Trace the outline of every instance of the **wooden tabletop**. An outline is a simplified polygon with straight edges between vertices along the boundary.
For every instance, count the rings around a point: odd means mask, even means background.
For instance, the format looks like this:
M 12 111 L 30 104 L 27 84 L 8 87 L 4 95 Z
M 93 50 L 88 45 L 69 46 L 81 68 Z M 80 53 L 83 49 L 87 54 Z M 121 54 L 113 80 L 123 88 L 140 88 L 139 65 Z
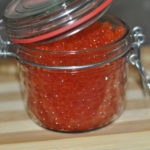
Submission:
M 140 79 L 137 71 L 134 67 L 130 67 L 129 72 L 128 84 L 127 91 L 127 99 L 126 97 L 127 104 L 126 109 L 119 119 L 110 125 L 101 129 L 95 131 L 77 134 L 73 134 L 59 133 L 51 131 L 46 130 L 40 127 L 30 120 L 25 112 L 20 91 L 18 76 L 16 69 L 16 61 L 11 59 L 9 60 L 1 60 L 0 63 L 0 150 L 150 150 L 150 98 L 143 95 L 140 84 Z M 142 52 L 143 64 L 150 74 L 150 47 L 143 47 Z

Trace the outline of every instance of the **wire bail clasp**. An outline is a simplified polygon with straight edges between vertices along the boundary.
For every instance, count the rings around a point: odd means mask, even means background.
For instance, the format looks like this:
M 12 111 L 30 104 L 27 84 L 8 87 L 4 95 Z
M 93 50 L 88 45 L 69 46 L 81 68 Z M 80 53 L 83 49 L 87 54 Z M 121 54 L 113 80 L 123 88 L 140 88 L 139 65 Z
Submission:
M 11 43 L 8 38 L 7 34 L 6 33 L 5 27 L 3 23 L 3 19 L 0 19 L 0 58 L 12 57 L 16 57 L 16 55 L 13 51 L 9 51 L 11 47 L 12 44 Z
M 129 57 L 129 61 L 134 67 L 135 65 L 138 70 L 140 74 L 143 87 L 144 92 L 145 96 L 147 93 L 150 94 L 150 77 L 146 72 L 141 62 L 141 46 L 145 41 L 145 34 L 144 36 L 143 31 L 141 27 L 134 27 L 132 31 L 132 34 L 131 35 L 133 39 L 132 39 L 133 41 L 131 45 L 131 49 L 132 53 Z

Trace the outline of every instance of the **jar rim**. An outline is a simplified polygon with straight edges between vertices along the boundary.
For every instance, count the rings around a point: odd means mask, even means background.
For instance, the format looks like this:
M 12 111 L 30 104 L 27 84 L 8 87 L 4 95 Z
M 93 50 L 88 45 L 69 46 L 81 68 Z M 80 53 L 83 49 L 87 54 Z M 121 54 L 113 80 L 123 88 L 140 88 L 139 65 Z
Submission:
M 130 28 L 123 20 L 118 17 L 108 14 L 104 14 L 106 15 L 102 16 L 108 18 L 112 20 L 112 19 L 120 23 L 125 28 L 125 32 L 123 36 L 117 40 L 108 44 L 106 44 L 106 45 L 94 48 L 85 49 L 77 50 L 70 51 L 66 51 L 56 50 L 58 51 L 52 50 L 47 50 L 47 51 L 36 48 L 32 48 L 28 46 L 23 44 L 17 43 L 15 44 L 21 47 L 27 48 L 33 51 L 36 51 L 46 53 L 55 53 L 56 55 L 56 53 L 60 54 L 58 53 L 69 54 L 80 53 L 87 52 L 95 50 L 99 50 L 99 51 L 106 48 L 113 46 L 122 42 L 127 38 L 130 32 Z M 37 42 L 36 44 L 38 44 Z

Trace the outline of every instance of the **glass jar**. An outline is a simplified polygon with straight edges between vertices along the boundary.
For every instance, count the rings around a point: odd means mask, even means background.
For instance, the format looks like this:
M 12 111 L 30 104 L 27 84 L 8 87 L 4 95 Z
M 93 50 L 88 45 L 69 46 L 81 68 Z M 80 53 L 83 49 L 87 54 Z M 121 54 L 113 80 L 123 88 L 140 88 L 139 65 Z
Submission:
M 120 116 L 124 109 L 125 105 L 125 90 L 127 78 L 127 69 L 128 61 L 139 69 L 145 89 L 150 87 L 149 77 L 146 74 L 140 62 L 140 46 L 144 41 L 144 35 L 139 27 L 135 27 L 132 33 L 127 25 L 121 20 L 115 17 L 108 15 L 103 16 L 99 19 L 100 14 L 93 19 L 89 20 L 87 24 L 67 32 L 63 33 L 52 38 L 50 37 L 41 40 L 41 35 L 39 41 L 35 41 L 38 43 L 26 44 L 23 38 L 28 36 L 27 28 L 19 33 L 14 33 L 15 27 L 10 28 L 8 23 L 7 26 L 7 33 L 9 33 L 9 38 L 14 42 L 5 41 L 1 37 L 1 47 L 0 56 L 6 57 L 7 56 L 13 56 L 18 59 L 18 63 L 25 105 L 28 113 L 31 118 L 42 127 L 52 130 L 66 132 L 78 132 L 90 130 L 102 127 L 110 123 Z M 88 48 L 86 45 L 91 44 L 87 37 L 91 38 L 94 42 L 99 29 L 95 24 L 99 22 L 103 25 L 107 23 L 106 37 L 103 37 L 104 45 Z M 69 50 L 63 49 L 53 50 L 51 45 L 60 46 L 60 40 L 65 46 L 70 48 Z M 33 30 L 31 37 L 34 36 L 29 40 L 34 40 L 42 33 Z M 85 46 L 81 49 L 77 49 L 79 43 L 73 45 L 73 42 L 77 40 L 81 44 Z M 111 32 L 107 32 L 110 29 L 117 33 L 116 36 L 119 35 L 116 40 L 114 35 Z M 89 31 L 93 32 L 93 36 Z M 129 52 L 132 53 L 129 57 Z M 20 35 L 24 32 L 26 34 Z
M 32 49 L 22 45 L 16 46 L 17 54 L 18 56 L 31 63 L 19 63 L 21 78 L 24 89 L 25 101 L 28 113 L 33 118 L 42 126 L 49 129 L 63 131 L 82 131 L 94 129 L 105 125 L 111 122 L 118 117 L 123 110 L 124 109 L 125 87 L 127 76 L 127 59 L 126 55 L 127 51 L 129 30 L 127 26 L 117 19 L 109 16 L 101 18 L 102 19 L 107 20 L 116 26 L 123 25 L 126 31 L 124 35 L 114 43 L 105 46 L 92 49 L 69 51 L 48 51 Z M 48 67 L 53 65 L 58 68 L 48 68 Z M 43 65 L 47 64 L 47 69 L 45 66 L 38 66 L 37 64 Z M 64 68 L 67 66 L 72 66 L 69 68 Z M 36 62 L 36 65 L 30 64 Z

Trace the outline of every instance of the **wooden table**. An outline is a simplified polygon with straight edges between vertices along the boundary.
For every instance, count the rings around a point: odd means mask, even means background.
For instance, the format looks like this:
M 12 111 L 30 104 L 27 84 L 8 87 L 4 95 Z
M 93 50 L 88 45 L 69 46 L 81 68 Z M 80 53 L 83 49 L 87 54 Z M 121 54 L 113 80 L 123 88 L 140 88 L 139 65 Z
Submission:
M 75 134 L 55 133 L 57 132 L 48 131 L 40 127 L 30 120 L 25 112 L 21 97 L 19 84 L 16 69 L 16 60 L 2 60 L 0 63 L 0 150 L 150 150 L 150 98 L 144 96 L 141 89 L 139 77 L 138 73 L 134 67 L 130 67 L 130 71 L 129 76 L 127 92 L 127 104 L 125 112 L 122 115 L 116 122 L 104 128 L 94 131 L 85 133 Z M 146 46 L 143 50 L 143 62 L 145 67 L 150 74 L 150 48 Z

